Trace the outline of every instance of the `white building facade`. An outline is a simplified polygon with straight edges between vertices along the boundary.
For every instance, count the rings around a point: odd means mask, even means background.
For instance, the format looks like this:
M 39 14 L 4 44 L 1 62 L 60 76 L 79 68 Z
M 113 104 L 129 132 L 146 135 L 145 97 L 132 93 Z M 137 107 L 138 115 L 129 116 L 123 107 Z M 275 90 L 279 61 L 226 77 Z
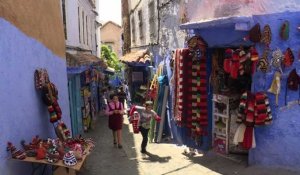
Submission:
M 99 34 L 100 34 L 99 30 L 100 24 L 97 20 L 98 12 L 97 13 L 98 0 L 61 0 L 62 11 L 63 17 L 66 45 L 67 52 L 74 53 L 78 51 L 83 51 L 95 55 L 99 57 L 100 55 L 100 38 Z
M 172 1 L 164 0 L 129 0 L 129 11 L 131 34 L 131 50 L 147 49 L 154 55 L 152 56 L 158 55 L 162 58 L 167 54 L 171 53 L 171 51 L 184 46 L 184 42 L 186 37 L 186 32 L 179 29 L 179 26 L 182 22 L 181 16 L 182 10 L 180 6 L 184 1 L 182 0 L 176 0 Z

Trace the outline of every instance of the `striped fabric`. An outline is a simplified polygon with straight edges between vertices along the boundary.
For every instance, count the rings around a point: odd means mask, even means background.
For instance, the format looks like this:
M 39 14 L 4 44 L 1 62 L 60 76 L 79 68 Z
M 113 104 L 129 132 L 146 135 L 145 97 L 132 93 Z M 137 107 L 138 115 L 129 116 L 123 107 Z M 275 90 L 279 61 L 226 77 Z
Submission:
M 182 108 L 183 102 L 183 62 L 181 54 L 182 53 L 182 49 L 177 49 L 175 53 L 175 68 L 174 72 L 175 76 L 175 88 L 174 93 L 175 91 L 174 115 L 176 123 L 180 126 L 182 126 L 182 112 L 183 106 Z
M 254 94 L 250 92 L 246 92 L 244 93 L 243 93 L 240 100 L 239 111 L 238 117 L 237 120 L 238 123 L 242 123 L 242 122 L 249 126 L 260 125 L 267 125 L 271 123 L 272 121 L 272 116 L 268 98 L 266 94 L 262 92 L 258 92 Z
M 177 49 L 175 53 L 175 67 L 174 71 L 175 77 L 175 94 L 174 117 L 177 125 L 189 128 L 189 134 L 191 137 L 196 139 L 203 135 L 207 134 L 208 117 L 207 104 L 207 84 L 206 61 L 206 55 L 199 50 L 201 49 L 197 47 L 196 49 Z

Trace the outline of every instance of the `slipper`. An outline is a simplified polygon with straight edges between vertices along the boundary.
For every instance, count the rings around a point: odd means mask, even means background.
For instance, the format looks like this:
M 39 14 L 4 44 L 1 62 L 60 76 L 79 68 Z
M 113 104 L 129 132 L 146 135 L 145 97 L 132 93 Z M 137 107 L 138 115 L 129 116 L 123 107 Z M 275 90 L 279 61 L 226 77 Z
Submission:
M 280 36 L 282 40 L 288 40 L 289 36 L 289 21 L 285 20 L 280 29 Z

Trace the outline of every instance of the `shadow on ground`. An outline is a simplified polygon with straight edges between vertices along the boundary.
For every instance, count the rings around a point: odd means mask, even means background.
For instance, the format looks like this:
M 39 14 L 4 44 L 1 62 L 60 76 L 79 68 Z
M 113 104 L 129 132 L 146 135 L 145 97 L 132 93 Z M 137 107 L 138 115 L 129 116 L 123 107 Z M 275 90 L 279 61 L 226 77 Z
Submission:
M 169 161 L 171 158 L 171 156 L 160 157 L 160 156 L 147 152 L 142 159 L 143 160 L 154 162 L 165 163 L 169 162 Z
M 95 121 L 94 129 L 84 134 L 84 137 L 88 138 L 92 138 L 95 142 L 96 146 L 91 154 L 87 158 L 86 163 L 78 174 L 81 175 L 111 175 L 115 174 L 120 175 L 139 175 L 140 173 L 138 167 L 138 163 L 136 159 L 136 153 L 134 147 L 134 142 L 133 135 L 129 131 L 129 125 L 123 125 L 123 149 L 117 149 L 113 144 L 113 140 L 111 131 L 108 127 L 108 118 L 105 116 L 99 116 L 96 122 Z M 129 155 L 123 150 L 127 149 L 131 150 Z
M 248 156 L 246 155 L 235 155 L 223 156 L 219 155 L 212 151 L 208 151 L 208 152 L 201 154 L 189 155 L 191 154 L 181 153 L 184 155 L 192 162 L 196 164 L 199 164 L 217 173 L 219 173 L 223 175 L 254 175 L 252 174 L 259 175 L 295 175 L 300 173 L 298 172 L 287 169 L 271 167 L 264 167 L 258 166 L 252 165 L 254 166 L 249 166 L 247 162 Z

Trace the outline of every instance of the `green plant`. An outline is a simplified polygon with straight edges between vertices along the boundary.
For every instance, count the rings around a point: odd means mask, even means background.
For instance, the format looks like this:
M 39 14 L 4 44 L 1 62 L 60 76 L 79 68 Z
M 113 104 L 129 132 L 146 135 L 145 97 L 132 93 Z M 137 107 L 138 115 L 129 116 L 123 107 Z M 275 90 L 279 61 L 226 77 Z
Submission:
M 105 45 L 101 45 L 101 57 L 105 59 L 109 67 L 114 68 L 116 72 L 121 72 L 122 68 L 123 68 L 123 64 L 119 61 L 118 57 L 115 52 L 112 51 L 109 47 L 110 46 Z

